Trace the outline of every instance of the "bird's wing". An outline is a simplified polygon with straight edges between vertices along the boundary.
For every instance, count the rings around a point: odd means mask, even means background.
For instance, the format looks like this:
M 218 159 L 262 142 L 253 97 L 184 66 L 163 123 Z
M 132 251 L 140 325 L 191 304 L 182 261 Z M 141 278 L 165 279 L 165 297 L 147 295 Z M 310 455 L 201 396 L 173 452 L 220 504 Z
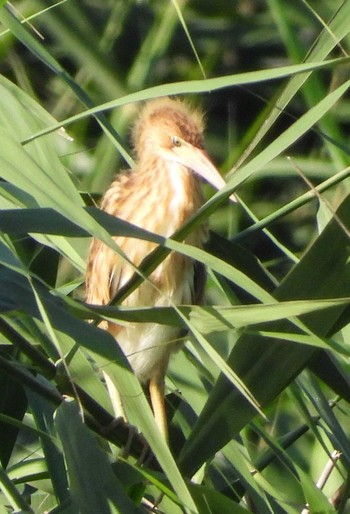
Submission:
M 118 256 L 107 246 L 98 240 L 94 239 L 91 246 L 87 268 L 86 283 L 86 299 L 87 303 L 99 305 L 104 305 L 108 304 L 111 298 L 110 291 L 110 287 L 111 279 L 116 276 L 118 268 L 117 264 Z
M 124 262 L 120 256 L 110 248 L 95 238 L 91 245 L 89 255 L 86 278 L 86 301 L 91 304 L 104 305 L 108 304 L 119 288 Z M 117 216 L 125 199 L 125 191 L 128 191 L 127 184 L 130 179 L 130 174 L 128 170 L 120 173 L 117 178 L 110 186 L 107 190 L 101 202 L 101 209 L 112 215 Z M 113 239 L 121 246 L 123 238 L 117 237 Z
M 134 266 L 129 263 L 115 251 L 98 240 L 94 239 L 91 246 L 87 269 L 86 282 L 86 299 L 87 303 L 102 305 L 107 305 L 110 301 L 114 297 L 121 287 L 125 285 L 134 274 L 135 270 Z M 137 266 L 140 264 L 143 256 L 149 254 L 153 247 L 152 243 L 141 241 L 136 245 L 134 239 L 123 237 L 113 238 L 127 258 Z

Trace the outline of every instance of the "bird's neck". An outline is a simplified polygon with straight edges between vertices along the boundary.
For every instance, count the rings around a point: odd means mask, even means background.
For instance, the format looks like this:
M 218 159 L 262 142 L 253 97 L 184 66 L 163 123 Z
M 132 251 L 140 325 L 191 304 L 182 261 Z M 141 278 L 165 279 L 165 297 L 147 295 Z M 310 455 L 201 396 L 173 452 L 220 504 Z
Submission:
M 169 236 L 174 232 L 191 216 L 198 210 L 203 203 L 203 197 L 201 191 L 200 182 L 194 173 L 183 166 L 175 162 L 167 161 L 155 157 L 151 166 L 152 172 L 152 177 L 150 195 L 153 199 L 152 206 L 155 218 L 158 218 L 159 227 L 163 225 L 164 229 L 155 231 L 165 236 Z M 143 178 L 139 176 L 143 182 L 146 178 L 146 172 L 142 172 Z M 145 169 L 141 164 L 139 170 Z

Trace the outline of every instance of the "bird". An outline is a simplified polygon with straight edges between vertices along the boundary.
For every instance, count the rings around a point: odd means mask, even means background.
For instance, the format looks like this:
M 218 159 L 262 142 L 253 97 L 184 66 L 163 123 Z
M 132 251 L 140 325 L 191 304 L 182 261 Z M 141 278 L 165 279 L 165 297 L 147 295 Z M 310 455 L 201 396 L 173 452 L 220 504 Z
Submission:
M 107 213 L 161 236 L 168 238 L 205 203 L 200 184 L 204 181 L 220 190 L 226 183 L 205 152 L 203 143 L 204 115 L 200 109 L 192 107 L 182 99 L 171 97 L 162 97 L 147 101 L 141 109 L 132 131 L 132 140 L 135 156 L 135 164 L 132 169 L 120 172 L 104 194 L 100 207 Z M 168 427 L 164 402 L 165 378 L 171 354 L 180 348 L 181 329 L 174 327 L 150 322 L 118 324 L 111 321 L 102 321 L 100 326 L 112 334 L 127 358 L 134 372 L 142 384 L 149 389 L 149 396 L 156 423 L 164 439 L 168 441 Z M 122 302 L 123 307 L 160 307 L 185 304 L 201 304 L 204 292 L 205 270 L 203 265 L 173 250 L 158 266 L 143 283 Z M 135 269 L 156 247 L 156 243 L 123 236 L 115 236 L 114 240 L 130 261 L 129 263 L 105 244 L 97 239 L 92 240 L 89 254 L 86 277 L 86 300 L 88 304 L 107 305 L 134 274 Z M 208 229 L 205 223 L 193 230 L 185 239 L 185 243 L 202 248 L 208 236 Z

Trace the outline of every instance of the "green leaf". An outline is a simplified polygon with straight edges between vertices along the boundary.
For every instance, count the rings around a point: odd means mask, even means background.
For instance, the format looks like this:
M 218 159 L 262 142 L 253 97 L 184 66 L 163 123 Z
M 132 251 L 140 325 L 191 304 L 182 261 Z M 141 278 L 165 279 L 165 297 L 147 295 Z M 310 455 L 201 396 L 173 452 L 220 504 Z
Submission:
M 144 512 L 143 510 L 134 504 L 127 496 L 118 478 L 114 475 L 107 457 L 100 448 L 96 439 L 83 422 L 77 406 L 72 402 L 64 402 L 56 411 L 55 424 L 60 438 L 62 442 L 65 459 L 67 465 L 72 498 L 77 510 L 83 514 L 89 514 L 93 512 L 104 514 L 111 514 L 111 506 L 117 509 L 116 512 L 128 514 Z
M 205 514 L 251 514 L 251 511 L 241 506 L 237 503 L 229 499 L 224 495 L 208 487 L 194 485 L 190 489 L 200 513 Z
M 190 314 L 190 320 L 203 334 L 235 328 L 243 327 L 260 323 L 265 323 L 276 320 L 298 316 L 308 313 L 339 306 L 347 306 L 350 300 L 346 298 L 337 298 L 339 299 L 319 300 L 289 301 L 272 304 L 238 306 L 229 307 L 229 306 L 192 307 Z
M 336 509 L 331 505 L 326 497 L 320 489 L 318 489 L 311 479 L 310 476 L 299 467 L 297 465 L 297 470 L 302 488 L 304 493 L 307 505 L 311 513 L 317 513 L 328 514 L 335 513 Z
M 167 96 L 194 93 L 214 91 L 229 87 L 240 85 L 254 84 L 263 81 L 281 79 L 293 75 L 331 67 L 347 62 L 349 58 L 340 58 L 327 61 L 301 64 L 263 70 L 259 70 L 251 72 L 208 79 L 196 80 L 154 86 L 147 89 L 126 95 L 119 99 L 111 101 L 93 108 L 89 109 L 82 113 L 73 116 L 65 120 L 35 134 L 22 143 L 27 143 L 43 135 L 54 131 L 63 126 L 65 126 L 95 114 L 134 102 L 139 102 L 163 96 Z
M 8 502 L 15 511 L 20 511 L 24 514 L 34 513 L 30 506 L 24 498 L 19 492 L 16 487 L 13 483 L 9 478 L 5 470 L 0 466 L 0 481 L 1 489 Z
M 54 438 L 55 432 L 53 425 L 53 420 L 54 408 L 52 404 L 27 388 L 27 395 L 29 404 L 38 428 L 48 436 L 40 437 L 48 473 L 50 477 L 55 494 L 59 501 L 62 502 L 68 499 L 68 484 L 66 474 L 64 461 L 62 457 L 61 449 Z M 38 380 L 43 380 L 39 376 Z

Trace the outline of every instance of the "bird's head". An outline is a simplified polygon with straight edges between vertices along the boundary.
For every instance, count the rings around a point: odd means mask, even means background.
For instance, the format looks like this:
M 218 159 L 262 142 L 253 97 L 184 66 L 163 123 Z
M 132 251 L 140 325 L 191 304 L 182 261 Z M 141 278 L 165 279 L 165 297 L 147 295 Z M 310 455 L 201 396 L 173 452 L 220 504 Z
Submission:
M 219 190 L 227 184 L 209 159 L 203 147 L 203 134 L 204 126 L 202 113 L 189 107 L 185 102 L 165 97 L 147 102 L 143 108 L 133 130 L 133 140 L 138 161 L 152 158 L 159 158 L 168 162 L 178 163 L 199 176 Z M 235 201 L 233 194 L 230 198 Z

